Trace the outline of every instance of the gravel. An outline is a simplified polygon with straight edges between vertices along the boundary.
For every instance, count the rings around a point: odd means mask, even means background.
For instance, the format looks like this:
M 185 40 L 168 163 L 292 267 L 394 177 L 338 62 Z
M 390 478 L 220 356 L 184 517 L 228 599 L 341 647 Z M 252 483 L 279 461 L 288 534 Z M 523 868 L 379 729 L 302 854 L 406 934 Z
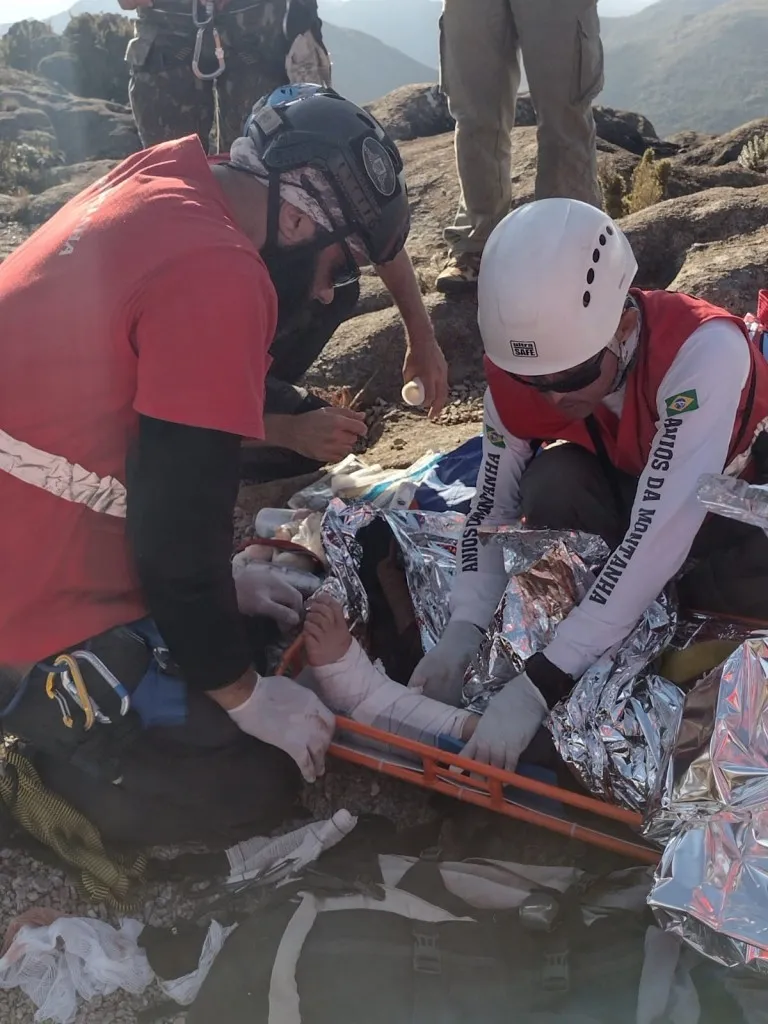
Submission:
M 303 802 L 314 819 L 326 818 L 344 806 L 353 813 L 373 812 L 388 817 L 400 827 L 408 827 L 436 819 L 439 811 L 428 793 L 418 788 L 337 762 L 317 786 L 306 786 Z M 65 915 L 97 918 L 116 925 L 119 917 L 102 906 L 96 907 L 81 898 L 67 869 L 42 863 L 23 849 L 15 848 L 12 835 L 7 846 L 0 848 L 0 939 L 15 917 L 33 907 L 50 907 Z M 158 883 L 145 886 L 143 906 L 129 915 L 152 925 L 161 927 L 197 917 L 205 911 L 206 902 L 191 899 L 188 890 L 176 884 Z M 142 996 L 134 997 L 121 992 L 80 1005 L 75 1024 L 136 1024 L 140 1010 L 164 1000 L 161 992 L 153 985 Z M 35 1006 L 19 989 L 0 991 L 0 1023 L 5 1024 L 33 1024 Z M 175 1015 L 164 1020 L 182 1023 L 184 1016 L 181 1007 Z M 292 822 L 285 829 L 296 827 L 305 822 Z
M 445 805 L 425 791 L 390 778 L 337 762 L 320 783 L 305 790 L 304 803 L 315 819 L 326 818 L 344 806 L 353 813 L 375 813 L 387 817 L 402 828 L 433 821 L 444 813 Z M 26 844 L 17 849 L 6 822 L 0 820 L 0 937 L 17 916 L 33 907 L 51 907 L 63 915 L 96 917 L 117 925 L 117 916 L 103 907 L 95 907 L 81 898 L 66 868 L 44 863 L 28 853 Z M 204 904 L 190 900 L 188 891 L 177 885 L 163 883 L 146 886 L 143 906 L 130 915 L 155 926 L 168 926 L 180 920 L 194 918 L 204 910 Z M 123 993 L 81 1004 L 75 1024 L 136 1024 L 140 1011 L 162 1000 L 160 991 L 154 986 L 137 998 Z M 449 402 L 437 424 L 469 423 L 481 420 L 484 385 L 480 381 L 462 383 L 451 390 Z M 18 989 L 0 992 L 0 1023 L 5 1024 L 33 1024 L 35 1011 L 34 1004 Z M 368 426 L 385 428 L 387 421 L 407 407 L 377 399 L 365 410 Z M 252 510 L 238 509 L 236 519 L 237 534 L 243 534 L 252 520 Z M 166 1021 L 179 1024 L 184 1020 L 184 1012 L 180 1010 Z M 462 807 L 462 813 L 476 818 L 478 812 Z

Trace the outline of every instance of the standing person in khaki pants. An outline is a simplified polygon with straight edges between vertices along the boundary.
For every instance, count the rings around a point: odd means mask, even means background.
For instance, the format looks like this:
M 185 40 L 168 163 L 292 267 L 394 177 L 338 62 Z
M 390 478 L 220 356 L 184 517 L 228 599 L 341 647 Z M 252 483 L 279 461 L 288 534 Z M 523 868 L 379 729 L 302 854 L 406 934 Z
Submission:
M 538 125 L 538 165 L 534 198 L 566 197 L 602 206 L 602 197 L 597 177 L 595 125 L 590 105 L 603 86 L 603 57 L 596 0 L 445 0 L 441 22 L 441 84 L 456 122 L 455 146 L 461 197 L 455 223 L 443 233 L 449 248 L 449 260 L 437 279 L 437 290 L 447 293 L 464 292 L 475 289 L 482 251 L 489 234 L 511 209 L 511 137 L 523 58 Z

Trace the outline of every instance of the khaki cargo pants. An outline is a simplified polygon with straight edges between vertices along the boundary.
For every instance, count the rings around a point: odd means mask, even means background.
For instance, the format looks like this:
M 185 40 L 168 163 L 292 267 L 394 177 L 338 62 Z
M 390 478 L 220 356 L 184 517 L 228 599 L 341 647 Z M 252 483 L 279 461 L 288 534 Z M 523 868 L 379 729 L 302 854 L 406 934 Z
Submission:
M 511 135 L 523 60 L 538 121 L 538 162 L 535 192 L 536 199 L 563 196 L 602 206 L 602 196 L 597 178 L 595 125 L 590 105 L 603 86 L 603 57 L 596 0 L 445 0 L 441 23 L 441 84 L 457 124 L 455 140 L 457 168 L 461 187 L 461 201 L 454 225 L 443 232 L 452 254 L 481 252 L 490 233 L 511 208 Z

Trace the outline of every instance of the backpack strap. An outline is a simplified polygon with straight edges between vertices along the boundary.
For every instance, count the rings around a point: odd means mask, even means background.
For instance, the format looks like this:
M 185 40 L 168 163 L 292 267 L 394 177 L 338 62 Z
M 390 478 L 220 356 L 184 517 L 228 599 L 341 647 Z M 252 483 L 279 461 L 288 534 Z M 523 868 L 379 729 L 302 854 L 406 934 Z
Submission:
M 591 414 L 584 421 L 586 429 L 594 447 L 595 453 L 611 493 L 616 511 L 620 521 L 624 521 L 625 515 L 624 504 L 617 471 L 609 456 L 596 418 Z
M 449 890 L 444 881 L 439 868 L 439 861 L 436 851 L 426 851 L 406 872 L 398 883 L 397 888 L 416 896 L 437 907 L 457 917 L 471 917 L 476 921 L 487 915 L 485 915 Z
M 731 458 L 737 453 L 746 433 L 748 426 L 751 421 L 755 398 L 757 382 L 756 356 L 752 346 L 749 345 L 751 361 L 751 368 L 750 381 L 745 408 L 743 414 L 739 432 L 731 446 L 726 463 L 730 462 Z

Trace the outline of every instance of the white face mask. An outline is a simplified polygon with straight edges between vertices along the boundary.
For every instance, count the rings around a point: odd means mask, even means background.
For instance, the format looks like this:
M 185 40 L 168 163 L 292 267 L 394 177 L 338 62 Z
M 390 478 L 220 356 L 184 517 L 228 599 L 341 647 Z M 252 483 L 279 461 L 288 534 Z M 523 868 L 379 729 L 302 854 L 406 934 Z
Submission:
M 637 322 L 635 328 L 623 342 L 619 342 L 615 336 L 609 347 L 618 357 L 618 367 L 616 377 L 611 388 L 611 393 L 620 389 L 623 385 L 629 372 L 633 365 L 636 355 L 642 327 L 642 311 L 634 299 L 630 297 L 626 309 L 635 309 L 638 314 Z

